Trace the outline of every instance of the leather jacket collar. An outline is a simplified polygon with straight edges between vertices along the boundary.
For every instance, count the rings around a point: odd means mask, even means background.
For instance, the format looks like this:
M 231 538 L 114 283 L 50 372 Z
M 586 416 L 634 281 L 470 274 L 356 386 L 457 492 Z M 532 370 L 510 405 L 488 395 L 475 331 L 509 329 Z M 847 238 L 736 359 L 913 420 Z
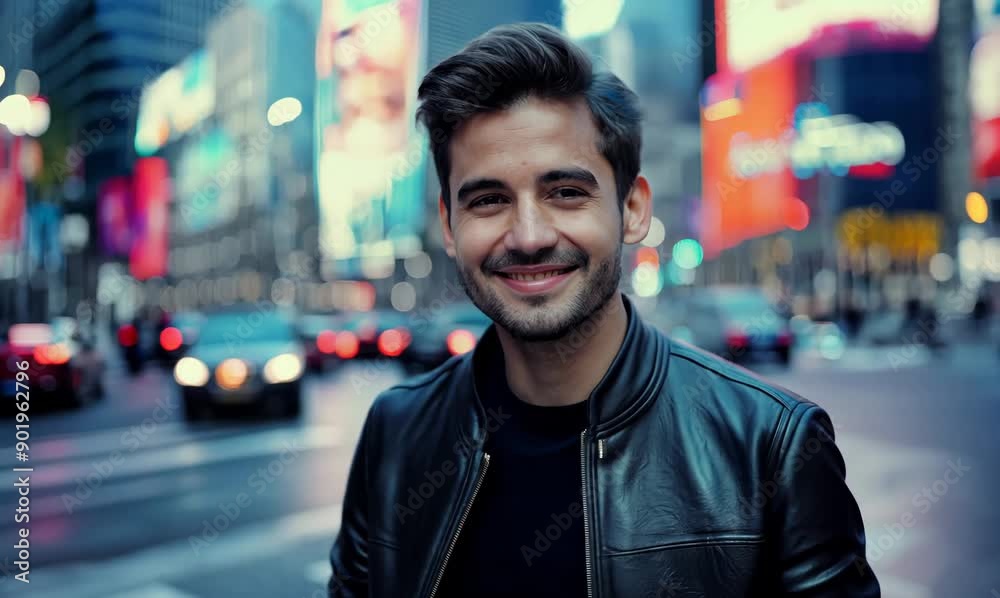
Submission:
M 654 333 L 640 318 L 631 302 L 625 295 L 621 295 L 622 302 L 613 301 L 594 317 L 595 321 L 624 306 L 627 317 L 627 329 L 621 345 L 609 368 L 590 394 L 590 430 L 597 437 L 608 435 L 624 425 L 655 399 L 666 380 L 669 358 L 669 348 L 666 336 Z M 483 335 L 474 351 L 466 355 L 458 366 L 456 379 L 469 381 L 474 399 L 470 406 L 474 421 L 472 430 L 464 429 L 459 432 L 474 445 L 481 446 L 486 437 L 483 431 L 487 417 L 476 389 L 475 366 L 492 350 L 500 350 L 496 324 L 492 324 Z M 593 325 L 589 321 L 554 346 L 556 350 L 564 353 L 566 359 L 572 359 L 573 352 L 587 342 L 593 342 Z

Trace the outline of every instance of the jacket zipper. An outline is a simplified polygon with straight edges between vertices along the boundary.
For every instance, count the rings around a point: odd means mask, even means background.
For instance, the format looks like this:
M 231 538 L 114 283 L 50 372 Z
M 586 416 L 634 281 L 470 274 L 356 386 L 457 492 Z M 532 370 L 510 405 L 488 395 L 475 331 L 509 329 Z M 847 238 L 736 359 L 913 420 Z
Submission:
M 585 428 L 581 434 L 581 451 L 582 495 L 583 518 L 585 541 L 585 560 L 587 587 L 587 594 L 588 598 L 593 598 L 592 559 L 591 551 L 590 532 L 588 504 L 586 456 L 586 437 L 587 431 Z
M 458 524 L 449 544 L 443 560 L 428 598 L 434 598 L 443 579 L 446 567 L 456 545 L 460 534 L 474 502 L 484 480 L 491 456 L 487 453 L 484 453 L 483 463 L 481 467 L 470 499 L 466 505 Z

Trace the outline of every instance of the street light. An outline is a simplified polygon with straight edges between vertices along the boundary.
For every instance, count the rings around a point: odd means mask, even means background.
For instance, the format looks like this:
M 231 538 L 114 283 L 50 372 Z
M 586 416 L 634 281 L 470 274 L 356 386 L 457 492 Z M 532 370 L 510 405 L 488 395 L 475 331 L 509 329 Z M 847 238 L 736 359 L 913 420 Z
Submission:
M 967 195 L 965 204 L 968 217 L 974 222 L 978 224 L 983 224 L 988 220 L 989 212 L 989 205 L 985 198 L 981 193 L 975 192 L 971 192 Z

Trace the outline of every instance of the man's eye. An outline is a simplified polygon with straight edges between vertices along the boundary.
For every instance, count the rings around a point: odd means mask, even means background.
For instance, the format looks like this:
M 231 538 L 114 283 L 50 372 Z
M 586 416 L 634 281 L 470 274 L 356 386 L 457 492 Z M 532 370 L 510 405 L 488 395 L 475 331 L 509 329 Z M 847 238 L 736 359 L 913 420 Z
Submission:
M 469 206 L 473 208 L 499 204 L 505 201 L 506 198 L 501 195 L 492 194 L 480 197 L 471 202 Z
M 561 199 L 574 199 L 587 196 L 587 193 L 579 189 L 570 187 L 562 187 L 564 188 L 559 188 L 553 191 L 552 196 Z

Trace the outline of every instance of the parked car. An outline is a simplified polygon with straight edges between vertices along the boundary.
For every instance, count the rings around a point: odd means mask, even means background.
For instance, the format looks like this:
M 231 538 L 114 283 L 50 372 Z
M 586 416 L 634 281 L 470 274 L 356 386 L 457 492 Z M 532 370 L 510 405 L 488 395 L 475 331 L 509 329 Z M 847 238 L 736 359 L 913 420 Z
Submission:
M 105 365 L 103 359 L 96 350 L 92 341 L 80 331 L 72 318 L 55 318 L 52 323 L 22 323 L 11 325 L 0 342 L 0 385 L 2 398 L 8 406 L 26 384 L 28 388 L 29 403 L 33 410 L 65 406 L 78 407 L 103 397 L 102 377 Z M 27 377 L 19 388 L 17 373 L 25 370 Z M 22 366 L 27 362 L 27 370 Z
M 738 363 L 763 356 L 773 357 L 785 365 L 790 362 L 793 339 L 787 310 L 771 301 L 762 290 L 750 287 L 723 287 L 700 288 L 683 302 L 683 314 L 678 316 L 682 322 L 682 333 L 676 336 Z
M 187 420 L 196 420 L 211 416 L 221 409 L 232 407 L 251 407 L 275 416 L 298 417 L 301 410 L 301 379 L 305 365 L 305 353 L 291 318 L 281 313 L 247 308 L 206 315 L 199 334 L 186 355 L 174 365 L 173 376 L 180 388 Z
M 415 334 L 412 342 L 402 356 L 405 365 L 408 371 L 417 372 L 433 369 L 446 361 L 453 356 L 462 354 L 472 350 L 492 322 L 489 318 L 471 303 L 452 307 L 443 311 L 424 326 Z

